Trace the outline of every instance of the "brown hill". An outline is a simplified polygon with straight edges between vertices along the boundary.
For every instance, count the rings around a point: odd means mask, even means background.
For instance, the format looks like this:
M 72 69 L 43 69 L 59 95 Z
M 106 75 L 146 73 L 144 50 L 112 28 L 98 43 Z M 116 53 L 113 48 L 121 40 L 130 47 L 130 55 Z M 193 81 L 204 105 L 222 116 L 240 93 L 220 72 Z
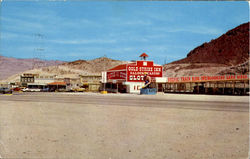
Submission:
M 62 61 L 55 61 L 51 60 L 51 61 L 46 60 L 34 59 L 24 59 L 12 58 L 8 57 L 0 56 L 0 80 L 6 79 L 8 77 L 15 74 L 28 70 L 35 68 L 51 66 L 56 65 L 63 63 Z
M 83 60 L 79 60 L 67 63 L 60 64 L 63 66 L 66 66 L 71 69 L 82 70 L 83 70 L 88 74 L 101 74 L 102 71 L 106 71 L 106 70 L 116 66 L 128 62 L 123 61 L 115 60 L 109 58 L 103 57 L 92 60 L 87 60 L 89 61 Z
M 249 22 L 241 25 L 229 31 L 218 38 L 209 42 L 210 43 L 205 43 L 188 53 L 186 58 L 183 59 L 178 61 L 172 62 L 172 64 L 198 63 L 208 63 L 223 64 L 229 66 L 233 66 L 238 64 L 243 63 L 249 59 Z
M 101 75 L 101 72 L 121 64 L 127 63 L 129 62 L 123 61 L 115 60 L 104 57 L 103 57 L 92 60 L 79 60 L 71 62 L 67 62 L 54 66 L 45 67 L 36 69 L 28 70 L 24 71 L 27 73 L 33 73 L 43 75 L 56 75 L 60 77 L 75 78 L 79 77 L 79 75 Z M 8 78 L 7 81 L 11 81 L 13 82 L 18 81 L 20 76 L 23 72 L 22 73 L 16 74 Z
M 241 25 L 227 32 L 218 38 L 209 42 L 210 43 L 205 43 L 198 47 L 188 53 L 186 58 L 164 65 L 164 75 L 170 77 L 190 76 L 213 75 L 220 75 L 245 74 L 249 74 L 249 22 Z

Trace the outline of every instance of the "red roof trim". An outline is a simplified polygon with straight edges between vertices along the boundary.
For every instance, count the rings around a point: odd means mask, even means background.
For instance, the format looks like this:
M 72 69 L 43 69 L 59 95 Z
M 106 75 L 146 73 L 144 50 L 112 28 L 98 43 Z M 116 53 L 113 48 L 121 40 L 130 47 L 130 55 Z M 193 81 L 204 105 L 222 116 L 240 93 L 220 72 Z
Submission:
M 109 71 L 121 70 L 125 70 L 126 69 L 126 65 L 128 64 L 121 64 L 123 65 L 119 65 L 115 67 L 108 70 Z

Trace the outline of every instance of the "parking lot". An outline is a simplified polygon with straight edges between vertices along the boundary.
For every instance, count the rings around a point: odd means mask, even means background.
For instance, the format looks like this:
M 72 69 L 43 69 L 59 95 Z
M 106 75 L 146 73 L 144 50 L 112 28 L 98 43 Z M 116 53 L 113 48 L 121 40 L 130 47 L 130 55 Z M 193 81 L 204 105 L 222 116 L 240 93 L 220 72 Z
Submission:
M 0 95 L 0 155 L 4 158 L 82 158 L 97 159 L 101 158 L 110 159 L 203 159 L 211 158 L 216 159 L 244 159 L 248 157 L 249 141 L 249 96 L 222 96 L 171 94 L 154 95 L 154 96 L 126 94 L 108 94 L 104 95 L 95 93 L 31 93 L 15 93 L 12 95 Z

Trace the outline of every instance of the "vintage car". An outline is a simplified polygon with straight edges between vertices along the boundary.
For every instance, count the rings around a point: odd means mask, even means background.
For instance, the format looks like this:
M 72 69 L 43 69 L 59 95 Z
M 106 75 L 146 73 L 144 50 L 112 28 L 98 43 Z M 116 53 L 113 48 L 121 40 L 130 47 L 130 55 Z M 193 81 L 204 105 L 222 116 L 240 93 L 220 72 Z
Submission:
M 0 93 L 5 94 L 12 94 L 12 90 L 10 88 L 4 87 L 0 87 Z

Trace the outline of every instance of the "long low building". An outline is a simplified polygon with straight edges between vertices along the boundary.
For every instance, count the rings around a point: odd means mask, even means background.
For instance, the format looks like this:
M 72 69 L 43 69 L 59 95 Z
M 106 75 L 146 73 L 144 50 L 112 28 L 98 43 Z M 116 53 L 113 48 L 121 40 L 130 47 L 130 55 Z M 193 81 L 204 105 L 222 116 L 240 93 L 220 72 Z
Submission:
M 250 91 L 249 90 L 249 75 L 224 75 L 220 76 L 205 76 L 177 77 L 166 77 L 156 78 L 156 83 L 157 89 L 158 91 L 167 92 L 189 92 L 196 93 L 217 94 L 245 94 Z

